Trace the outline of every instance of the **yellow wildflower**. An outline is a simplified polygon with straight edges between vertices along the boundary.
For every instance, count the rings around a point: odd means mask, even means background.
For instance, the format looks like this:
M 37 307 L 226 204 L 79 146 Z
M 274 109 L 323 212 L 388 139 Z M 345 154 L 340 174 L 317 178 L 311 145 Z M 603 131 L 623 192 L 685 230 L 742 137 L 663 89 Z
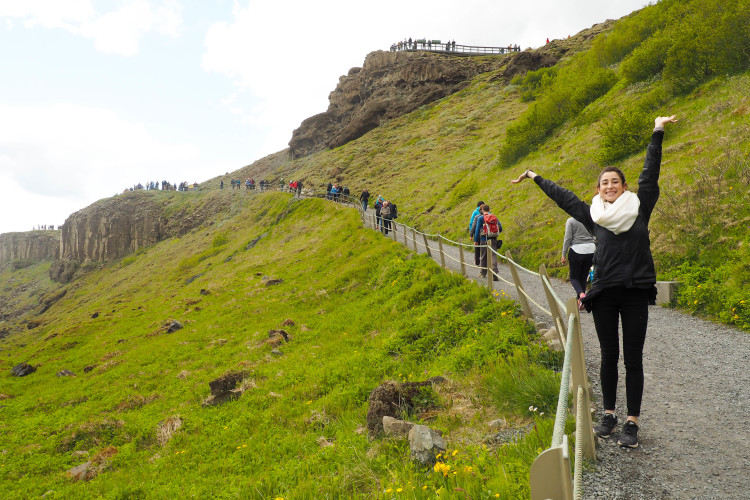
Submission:
M 458 454 L 458 450 L 456 449 L 455 449 L 452 454 L 452 456 L 456 456 Z
M 424 485 L 422 488 L 423 491 L 427 489 L 428 488 L 427 485 Z
M 388 488 L 387 490 L 386 488 L 386 493 L 391 493 L 393 491 L 392 488 Z
M 402 492 L 403 490 L 403 488 L 397 488 L 396 491 L 398 493 Z

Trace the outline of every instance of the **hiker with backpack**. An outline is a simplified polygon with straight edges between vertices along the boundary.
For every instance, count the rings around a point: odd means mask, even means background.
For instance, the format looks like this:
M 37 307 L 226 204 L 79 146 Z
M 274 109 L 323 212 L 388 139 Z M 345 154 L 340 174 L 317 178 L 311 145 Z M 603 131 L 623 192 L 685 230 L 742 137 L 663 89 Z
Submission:
M 473 241 L 474 237 L 476 217 L 481 214 L 481 206 L 485 204 L 483 201 L 479 201 L 474 211 L 472 212 L 469 223 L 469 236 Z M 479 266 L 481 261 L 480 259 L 481 255 L 480 254 L 481 250 L 479 246 L 475 246 L 474 256 L 475 260 L 475 265 Z
M 619 325 L 622 321 L 622 346 L 626 378 L 627 419 L 618 437 L 617 445 L 629 448 L 638 448 L 638 426 L 644 387 L 643 353 L 648 321 L 648 306 L 656 303 L 656 271 L 651 251 L 648 224 L 659 195 L 659 178 L 665 124 L 677 122 L 675 115 L 667 117 L 657 116 L 642 172 L 639 177 L 637 194 L 629 191 L 623 172 L 617 167 L 605 167 L 599 175 L 596 194 L 590 205 L 581 200 L 572 192 L 528 170 L 510 182 L 519 183 L 529 177 L 554 201 L 572 217 L 582 223 L 596 241 L 594 257 L 595 279 L 590 290 L 581 301 L 587 310 L 592 313 L 601 351 L 600 375 L 604 413 L 594 431 L 598 437 L 606 438 L 617 432 L 616 401 L 620 348 Z
M 502 244 L 502 240 L 498 240 L 499 235 L 503 228 L 495 215 L 491 213 L 489 205 L 483 204 L 480 208 L 480 214 L 476 216 L 474 224 L 474 243 L 480 250 L 480 277 L 486 277 L 488 268 L 488 254 L 491 253 L 490 261 L 492 270 L 495 274 L 493 276 L 493 281 L 499 281 L 498 275 L 497 258 L 496 252 Z M 495 251 L 490 252 L 489 248 Z

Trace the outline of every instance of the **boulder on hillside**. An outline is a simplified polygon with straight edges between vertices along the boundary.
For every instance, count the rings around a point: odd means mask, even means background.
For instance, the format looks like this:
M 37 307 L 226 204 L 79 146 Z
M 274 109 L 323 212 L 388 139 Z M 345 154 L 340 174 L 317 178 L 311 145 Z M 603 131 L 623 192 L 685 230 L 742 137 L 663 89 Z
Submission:
M 415 424 L 407 421 L 401 420 L 388 416 L 383 416 L 383 424 L 384 434 L 389 437 L 408 437 L 410 431 Z
M 412 460 L 417 461 L 423 465 L 428 465 L 433 466 L 436 462 L 436 456 L 441 453 L 445 452 L 447 446 L 445 441 L 440 434 L 426 426 L 420 425 L 415 425 L 409 432 L 409 440 L 411 456 Z
M 56 376 L 59 377 L 66 377 L 70 376 L 74 377 L 77 375 L 71 371 L 67 369 L 64 369 L 56 373 Z
M 179 322 L 175 320 L 172 320 L 169 322 L 164 326 L 166 333 L 173 333 L 183 328 L 183 325 Z
M 245 389 L 254 385 L 242 383 L 247 374 L 246 372 L 238 371 L 230 371 L 224 375 L 210 382 L 211 395 L 206 398 L 202 403 L 203 407 L 211 406 L 215 406 L 237 399 L 241 396 Z M 241 383 L 240 387 L 236 386 Z
M 11 371 L 12 375 L 17 377 L 21 377 L 26 376 L 38 370 L 33 366 L 25 362 L 23 362 L 13 367 Z
M 422 382 L 408 382 L 401 384 L 394 381 L 386 381 L 372 391 L 369 396 L 369 402 L 367 416 L 367 426 L 369 438 L 374 438 L 383 432 L 383 418 L 387 416 L 399 419 L 402 414 L 415 408 L 415 399 L 420 393 L 421 388 L 446 381 L 441 377 L 435 377 Z
M 227 392 L 233 389 L 247 376 L 247 372 L 237 371 L 231 371 L 214 380 L 209 383 L 212 395 L 218 395 L 222 393 Z

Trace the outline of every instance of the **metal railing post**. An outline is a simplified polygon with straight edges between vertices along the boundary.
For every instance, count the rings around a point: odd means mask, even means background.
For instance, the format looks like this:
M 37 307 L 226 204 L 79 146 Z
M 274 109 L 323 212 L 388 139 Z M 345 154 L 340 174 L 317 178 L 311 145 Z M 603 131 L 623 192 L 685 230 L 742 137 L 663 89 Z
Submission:
M 445 262 L 445 258 L 442 241 L 442 236 L 438 234 L 438 241 L 440 256 L 441 262 L 441 266 L 442 268 L 446 268 Z
M 533 319 L 533 315 L 525 295 L 523 286 L 520 279 L 516 265 L 509 250 L 505 254 L 508 261 L 508 265 L 512 275 L 514 283 L 518 292 L 518 299 L 521 304 L 524 314 L 528 319 Z

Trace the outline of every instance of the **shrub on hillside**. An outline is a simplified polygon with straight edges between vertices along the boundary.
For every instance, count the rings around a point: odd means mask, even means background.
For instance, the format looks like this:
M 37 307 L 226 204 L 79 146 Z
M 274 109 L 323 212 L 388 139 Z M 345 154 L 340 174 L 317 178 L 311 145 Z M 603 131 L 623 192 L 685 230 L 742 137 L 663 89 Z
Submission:
M 650 125 L 653 119 L 653 114 L 650 109 L 642 107 L 635 109 L 622 111 L 602 122 L 601 135 L 598 159 L 601 164 L 610 164 L 621 160 L 637 152 L 644 150 L 648 144 L 651 133 Z

